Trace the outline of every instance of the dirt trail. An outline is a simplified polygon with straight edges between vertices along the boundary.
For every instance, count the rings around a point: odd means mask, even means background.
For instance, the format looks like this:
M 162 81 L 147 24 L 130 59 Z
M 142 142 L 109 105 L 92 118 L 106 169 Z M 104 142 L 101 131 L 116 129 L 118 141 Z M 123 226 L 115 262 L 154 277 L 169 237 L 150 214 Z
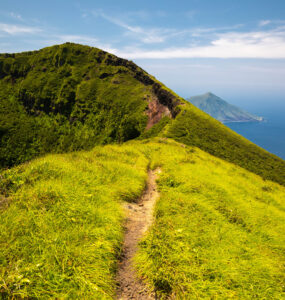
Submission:
M 126 206 L 128 216 L 126 224 L 126 230 L 123 248 L 123 252 L 119 266 L 117 277 L 118 286 L 117 295 L 117 299 L 121 300 L 136 299 L 144 300 L 155 299 L 154 293 L 148 290 L 142 280 L 136 277 L 136 273 L 133 267 L 133 258 L 138 248 L 138 243 L 153 221 L 153 209 L 156 201 L 159 195 L 156 185 L 156 178 L 161 171 L 159 168 L 153 171 L 151 169 L 148 173 L 148 179 L 146 188 L 142 196 L 137 203 L 128 203 Z

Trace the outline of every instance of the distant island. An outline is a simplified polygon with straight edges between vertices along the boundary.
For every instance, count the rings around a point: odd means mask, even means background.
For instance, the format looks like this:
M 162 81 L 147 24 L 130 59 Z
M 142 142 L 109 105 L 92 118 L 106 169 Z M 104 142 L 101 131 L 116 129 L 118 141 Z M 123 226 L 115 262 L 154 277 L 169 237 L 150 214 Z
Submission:
M 263 117 L 256 116 L 249 113 L 235 106 L 230 104 L 224 100 L 210 92 L 209 92 L 202 95 L 194 96 L 187 99 L 191 103 L 211 116 L 216 119 L 223 123 L 236 122 L 257 122 L 264 121 Z

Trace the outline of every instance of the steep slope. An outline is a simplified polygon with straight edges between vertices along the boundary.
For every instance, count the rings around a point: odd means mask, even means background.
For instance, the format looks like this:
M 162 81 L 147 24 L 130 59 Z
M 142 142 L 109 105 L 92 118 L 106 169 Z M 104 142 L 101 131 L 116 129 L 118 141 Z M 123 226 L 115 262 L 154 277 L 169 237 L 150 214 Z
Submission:
M 179 102 L 179 97 L 170 92 L 154 79 L 133 63 L 122 59 L 98 49 L 69 43 L 42 49 L 38 51 L 15 54 L 0 54 L 0 136 L 1 140 L 0 151 L 1 166 L 9 166 L 19 163 L 46 152 L 57 152 L 91 148 L 96 144 L 104 144 L 112 142 L 121 142 L 138 137 L 148 128 L 154 125 L 164 116 L 173 117 L 177 114 L 176 107 Z
M 249 141 L 220 123 L 191 104 L 184 106 L 180 114 L 172 121 L 170 126 L 167 127 L 166 136 L 188 145 L 196 146 L 209 153 L 240 166 L 261 176 L 266 179 L 270 179 L 279 183 L 285 186 L 285 161 L 278 157 L 268 152 Z
M 64 152 L 91 148 L 95 145 L 116 142 L 122 142 L 136 138 L 145 138 L 159 135 L 171 137 L 186 144 L 196 146 L 210 153 L 239 165 L 268 179 L 285 184 L 285 162 L 243 138 L 178 96 L 132 62 L 117 57 L 95 48 L 70 43 L 46 48 L 38 51 L 14 54 L 0 54 L 0 166 L 5 167 L 17 164 L 48 152 Z
M 153 225 L 139 244 L 139 251 L 135 259 L 137 272 L 157 295 L 179 299 L 197 298 L 238 299 L 284 299 L 284 254 L 285 188 L 211 155 L 195 147 L 186 146 L 165 138 L 158 138 L 142 141 L 132 141 L 119 145 L 98 146 L 91 151 L 57 155 L 51 154 L 1 173 L 0 190 L 1 197 L 0 204 L 0 299 L 20 298 L 53 299 L 114 299 L 116 288 L 116 272 L 123 243 L 123 236 L 126 216 L 122 208 L 128 205 L 137 209 L 132 203 L 142 195 L 147 178 L 147 169 L 161 168 L 157 184 L 160 196 L 157 200 Z
M 224 100 L 217 96 L 209 92 L 208 93 L 201 95 L 191 97 L 187 100 L 197 107 L 211 116 L 216 119 L 224 123 L 229 122 L 254 122 L 261 121 L 264 119 L 261 117 L 255 116 L 243 110 L 236 106 L 232 105 L 228 103 Z

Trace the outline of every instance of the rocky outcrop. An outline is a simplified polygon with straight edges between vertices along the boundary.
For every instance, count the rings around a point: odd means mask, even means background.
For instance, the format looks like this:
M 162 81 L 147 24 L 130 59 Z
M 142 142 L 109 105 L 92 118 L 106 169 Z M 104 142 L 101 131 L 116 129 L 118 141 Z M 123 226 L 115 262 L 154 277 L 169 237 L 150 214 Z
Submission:
M 178 104 L 180 104 L 180 101 L 170 92 L 166 90 L 158 83 L 154 83 L 152 88 L 153 90 L 153 92 L 157 98 L 160 104 L 161 104 L 167 107 L 171 113 L 171 115 L 174 119 L 175 118 L 179 111 L 175 109 Z

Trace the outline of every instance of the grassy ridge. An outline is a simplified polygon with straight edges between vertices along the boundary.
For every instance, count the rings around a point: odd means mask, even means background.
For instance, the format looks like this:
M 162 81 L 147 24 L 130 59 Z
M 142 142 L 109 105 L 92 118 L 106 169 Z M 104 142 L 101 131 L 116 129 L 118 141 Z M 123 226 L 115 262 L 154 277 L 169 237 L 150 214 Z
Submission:
M 281 299 L 284 295 L 284 252 L 285 188 L 234 165 L 212 156 L 194 147 L 187 146 L 164 138 L 125 143 L 120 146 L 97 147 L 89 152 L 80 152 L 62 155 L 50 155 L 1 173 L 0 196 L 0 290 L 2 298 L 20 296 L 24 297 L 76 299 L 80 298 L 97 299 L 110 299 L 114 296 L 115 286 L 114 277 L 122 240 L 124 216 L 121 205 L 123 201 L 134 201 L 141 193 L 145 184 L 147 167 L 163 167 L 158 183 L 161 195 L 155 211 L 155 223 L 146 237 L 142 240 L 136 260 L 138 271 L 162 297 L 175 296 L 179 299 L 224 298 L 246 299 L 259 298 Z
M 281 299 L 284 295 L 285 271 L 284 267 L 285 259 L 284 255 L 285 239 L 285 188 L 270 181 L 265 181 L 259 177 L 243 169 L 214 157 L 196 148 L 187 147 L 163 140 L 158 143 L 145 145 L 145 151 L 150 157 L 152 167 L 161 166 L 163 171 L 158 183 L 161 195 L 156 208 L 155 217 L 155 223 L 147 237 L 140 244 L 140 250 L 136 260 L 139 272 L 162 297 L 175 296 L 179 299 L 231 299 Z
M 240 166 L 263 177 L 265 179 L 269 179 L 285 186 L 285 161 L 261 148 L 234 132 L 227 127 L 201 111 L 189 103 L 188 105 L 183 106 L 182 112 L 169 125 L 165 134 L 165 136 L 172 138 L 187 145 L 195 146 L 211 154 Z
M 124 216 L 121 205 L 121 201 L 132 201 L 140 196 L 145 184 L 148 161 L 140 152 L 128 146 L 109 146 L 102 148 L 98 147 L 90 152 L 81 152 L 62 155 L 49 155 L 13 169 L 1 173 L 0 190 L 1 197 L 0 202 L 0 298 L 25 297 L 63 299 L 113 299 L 115 287 L 114 276 L 121 245 L 123 231 L 122 222 Z
M 181 98 L 132 62 L 122 59 L 96 48 L 69 43 L 30 52 L 11 54 L 0 54 L 0 168 L 12 166 L 50 152 L 56 153 L 90 149 L 98 144 L 119 143 L 133 139 L 165 135 L 185 144 L 196 146 L 216 156 L 236 164 L 263 177 L 285 185 L 285 162 L 243 138 Z M 167 106 L 175 120 L 165 116 L 148 131 L 146 131 L 148 102 L 156 103 L 162 109 Z M 154 109 L 150 115 L 156 117 L 158 112 Z

